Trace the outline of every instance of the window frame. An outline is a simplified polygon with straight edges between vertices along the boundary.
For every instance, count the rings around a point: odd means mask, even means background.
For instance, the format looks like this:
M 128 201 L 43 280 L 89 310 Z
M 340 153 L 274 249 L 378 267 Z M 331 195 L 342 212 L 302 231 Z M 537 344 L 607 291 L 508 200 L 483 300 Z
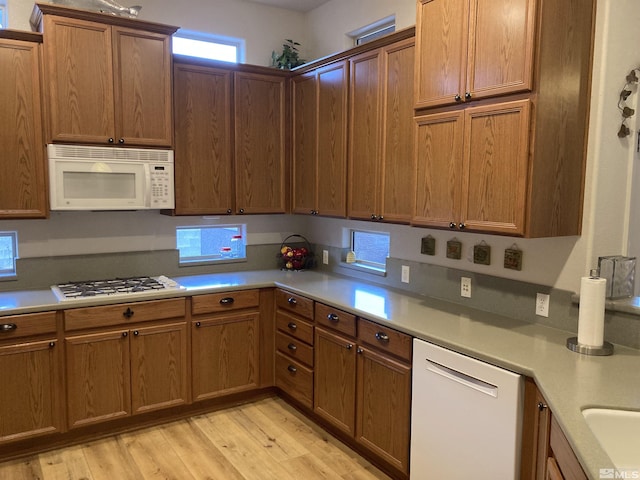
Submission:
M 353 39 L 354 46 L 363 45 L 378 38 L 396 31 L 396 20 L 395 15 L 390 15 L 357 29 L 347 33 L 348 36 Z
M 12 265 L 10 269 L 0 269 L 0 278 L 4 279 L 9 278 L 13 278 L 17 276 L 16 265 L 16 259 L 19 258 L 18 251 L 18 235 L 16 231 L 0 231 L 0 238 L 9 238 L 11 241 Z
M 218 61 L 224 61 L 229 63 L 244 63 L 246 56 L 246 44 L 244 38 L 239 38 L 213 34 L 183 29 L 179 29 L 173 36 L 173 40 L 172 53 L 193 58 L 200 58 Z M 208 43 L 235 47 L 236 51 L 236 58 L 235 62 L 231 62 L 223 59 L 213 59 L 209 57 L 203 57 L 194 55 L 190 55 L 186 53 L 179 53 L 174 51 L 176 38 L 199 41 Z
M 356 253 L 356 234 L 361 233 L 377 235 L 388 238 L 387 256 L 385 258 L 389 258 L 390 254 L 391 236 L 389 232 L 365 230 L 354 228 L 349 230 L 349 247 L 352 252 Z M 381 274 L 386 274 L 387 268 L 386 260 L 382 263 L 375 262 L 358 258 L 357 253 L 356 255 L 355 262 L 350 265 L 373 272 Z
M 175 227 L 176 235 L 176 248 L 178 251 L 178 261 L 180 267 L 217 264 L 248 262 L 246 236 L 246 224 L 237 224 L 196 225 L 184 225 Z M 178 244 L 178 232 L 181 230 L 199 230 L 202 235 L 202 230 L 213 229 L 228 229 L 236 228 L 243 240 L 242 248 L 243 256 L 233 257 L 225 257 L 221 254 L 213 254 L 196 256 L 184 257 Z

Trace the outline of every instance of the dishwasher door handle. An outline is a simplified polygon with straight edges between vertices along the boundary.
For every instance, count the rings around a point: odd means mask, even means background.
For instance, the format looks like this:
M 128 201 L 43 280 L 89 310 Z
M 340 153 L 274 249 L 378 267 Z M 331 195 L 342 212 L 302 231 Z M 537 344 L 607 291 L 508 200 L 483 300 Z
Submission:
M 427 370 L 448 379 L 456 382 L 462 385 L 473 389 L 487 395 L 497 398 L 498 394 L 498 387 L 466 374 L 427 359 L 425 359 L 427 364 Z

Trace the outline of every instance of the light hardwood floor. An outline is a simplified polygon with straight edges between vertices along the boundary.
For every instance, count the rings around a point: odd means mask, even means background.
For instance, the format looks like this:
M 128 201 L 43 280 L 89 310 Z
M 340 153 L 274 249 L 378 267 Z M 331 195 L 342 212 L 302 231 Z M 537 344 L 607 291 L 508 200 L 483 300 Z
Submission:
M 140 480 L 144 479 L 207 480 L 308 480 L 323 479 L 378 480 L 389 478 L 361 457 L 298 412 L 279 398 L 273 397 L 253 403 L 176 422 L 107 438 L 0 464 L 0 480 Z

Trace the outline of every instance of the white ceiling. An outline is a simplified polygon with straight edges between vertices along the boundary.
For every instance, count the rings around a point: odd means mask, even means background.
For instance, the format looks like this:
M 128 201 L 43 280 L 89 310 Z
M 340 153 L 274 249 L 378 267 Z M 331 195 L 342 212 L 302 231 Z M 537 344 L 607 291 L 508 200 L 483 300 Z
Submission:
M 278 7 L 302 12 L 307 12 L 323 4 L 328 2 L 330 0 L 249 0 L 249 1 Z

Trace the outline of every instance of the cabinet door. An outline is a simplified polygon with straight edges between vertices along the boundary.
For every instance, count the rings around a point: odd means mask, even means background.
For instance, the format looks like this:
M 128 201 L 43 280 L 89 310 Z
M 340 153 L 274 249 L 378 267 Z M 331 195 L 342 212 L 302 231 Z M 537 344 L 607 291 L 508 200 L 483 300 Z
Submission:
M 480 98 L 530 90 L 532 86 L 536 0 L 470 0 L 469 41 L 469 59 L 467 63 L 467 82 L 466 92 L 470 93 L 472 98 Z
M 0 39 L 0 106 L 0 144 L 3 150 L 0 168 L 2 183 L 0 190 L 0 218 L 45 218 L 47 214 L 46 188 L 41 106 L 40 73 L 40 43 L 4 39 Z
M 200 400 L 255 388 L 258 386 L 259 372 L 259 313 L 251 313 L 221 316 L 217 317 L 205 316 L 192 324 L 192 388 L 194 400 Z
M 0 391 L 0 443 L 14 441 L 59 431 L 61 427 L 59 384 L 58 377 L 58 348 L 54 339 L 0 347 L 0 370 L 2 374 L 2 387 Z
M 293 213 L 313 214 L 317 207 L 317 186 L 319 182 L 317 165 L 318 131 L 318 120 L 317 88 L 316 71 L 292 78 L 293 140 Z
M 410 422 L 411 400 L 411 367 L 395 361 L 385 356 L 363 347 L 358 347 L 357 373 L 358 374 L 356 440 L 401 471 L 407 473 L 409 465 Z
M 187 403 L 187 331 L 186 322 L 141 328 L 131 331 L 131 400 L 133 413 L 140 413 Z
M 465 83 L 465 66 L 467 55 L 467 40 L 469 7 L 469 0 L 417 0 L 416 42 L 415 108 L 422 108 L 456 103 L 456 96 L 462 96 Z
M 347 153 L 347 129 L 348 63 L 344 61 L 320 68 L 317 72 L 318 103 L 317 108 L 318 114 L 317 181 L 316 209 L 319 214 L 325 216 L 346 217 Z
M 462 216 L 465 229 L 523 236 L 527 190 L 529 143 L 530 105 L 529 100 L 523 100 L 465 109 L 465 143 L 464 147 L 465 167 L 464 172 Z
M 459 111 L 427 115 L 416 118 L 416 197 L 413 224 L 441 228 L 450 228 L 452 223 L 456 225 L 461 220 L 460 213 L 462 197 L 463 151 L 464 113 Z
M 285 81 L 285 77 L 241 72 L 236 72 L 234 89 L 235 121 L 235 161 L 236 183 L 236 207 L 239 213 L 286 213 L 285 196 Z
M 146 146 L 161 146 L 170 147 L 173 143 L 171 44 L 170 36 L 154 33 L 114 26 L 112 35 L 114 58 L 114 82 L 116 125 L 116 137 L 119 143 Z
M 315 330 L 314 393 L 314 412 L 348 434 L 353 435 L 355 431 L 356 360 L 356 349 L 352 341 L 344 337 L 333 334 L 317 326 Z
M 402 223 L 409 223 L 413 212 L 415 180 L 413 121 L 414 50 L 414 38 L 382 48 L 382 57 L 384 88 L 382 111 L 382 157 L 381 188 L 379 214 L 386 221 Z
M 196 66 L 185 64 L 176 64 L 174 68 L 175 153 L 175 214 L 180 215 L 232 214 L 234 208 L 231 124 L 231 72 L 227 70 Z
M 104 24 L 76 19 L 44 15 L 44 30 L 46 34 L 44 45 L 46 55 L 45 60 L 49 104 L 50 124 L 50 140 L 57 142 L 72 142 L 105 144 L 114 137 L 114 104 L 112 48 L 111 27 Z
M 353 218 L 372 219 L 379 217 L 378 201 L 381 184 L 380 180 L 381 136 L 381 63 L 379 50 L 375 50 L 350 58 L 350 108 L 349 177 L 348 187 L 349 195 L 348 215 Z
M 128 331 L 119 330 L 102 333 L 73 336 L 65 338 L 66 354 L 67 413 L 69 427 L 74 428 L 130 415 L 131 405 L 129 358 L 129 340 Z

